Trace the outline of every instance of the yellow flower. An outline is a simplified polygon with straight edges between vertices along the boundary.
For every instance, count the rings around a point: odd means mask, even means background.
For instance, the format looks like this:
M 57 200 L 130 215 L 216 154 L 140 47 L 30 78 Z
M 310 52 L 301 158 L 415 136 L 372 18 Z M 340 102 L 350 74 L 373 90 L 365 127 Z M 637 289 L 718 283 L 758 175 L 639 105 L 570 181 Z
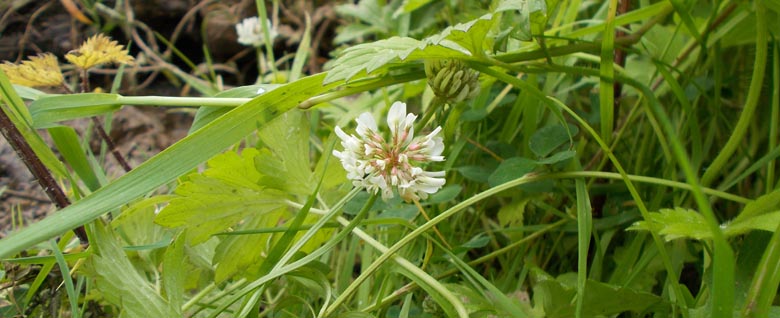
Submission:
M 24 61 L 20 64 L 14 64 L 7 61 L 0 65 L 0 68 L 5 72 L 11 83 L 30 87 L 45 86 L 56 86 L 61 85 L 64 80 L 56 56 L 50 53 L 46 53 L 29 57 L 29 60 Z
M 102 34 L 98 34 L 87 39 L 77 50 L 69 52 L 65 57 L 69 62 L 80 68 L 85 70 L 101 64 L 112 63 L 132 64 L 134 60 L 128 53 L 126 49 L 116 41 L 112 41 L 107 37 Z

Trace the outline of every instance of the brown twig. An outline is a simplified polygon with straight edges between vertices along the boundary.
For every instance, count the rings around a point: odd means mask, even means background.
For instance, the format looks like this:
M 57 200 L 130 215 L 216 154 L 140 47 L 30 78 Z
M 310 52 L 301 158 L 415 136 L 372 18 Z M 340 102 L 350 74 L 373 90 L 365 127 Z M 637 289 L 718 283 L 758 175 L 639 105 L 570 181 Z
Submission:
M 92 116 L 91 119 L 98 134 L 101 139 L 105 142 L 108 149 L 116 160 L 125 171 L 128 172 L 132 170 L 131 166 L 129 164 L 118 150 L 112 138 L 108 134 L 100 121 L 97 116 Z M 81 76 L 81 80 L 82 92 L 86 92 L 90 91 L 88 75 L 89 74 L 87 70 L 82 70 Z M 67 91 L 72 92 L 67 86 L 63 84 L 63 86 Z
M 61 209 L 70 205 L 70 201 L 54 179 L 50 172 L 37 156 L 32 148 L 15 125 L 13 123 L 5 110 L 0 110 L 0 131 L 34 176 L 47 195 L 58 208 Z M 83 244 L 88 244 L 88 239 L 83 225 L 73 230 Z
M 104 127 L 100 121 L 97 116 L 92 116 L 91 119 L 99 136 L 102 138 L 111 153 L 116 160 L 127 173 L 133 169 L 118 150 L 115 144 L 112 139 L 107 133 Z
M 50 2 L 43 5 L 34 12 L 30 17 L 25 28 L 25 30 L 19 42 L 18 49 L 19 47 L 19 52 L 17 56 L 17 61 L 22 60 L 25 51 L 24 49 L 29 39 L 29 37 L 33 30 L 33 23 L 38 17 L 40 15 L 45 11 L 51 6 L 52 2 Z
M 467 141 L 479 149 L 483 151 L 501 163 L 505 160 L 502 158 L 494 152 L 489 149 L 483 145 L 475 141 L 470 138 L 467 138 Z

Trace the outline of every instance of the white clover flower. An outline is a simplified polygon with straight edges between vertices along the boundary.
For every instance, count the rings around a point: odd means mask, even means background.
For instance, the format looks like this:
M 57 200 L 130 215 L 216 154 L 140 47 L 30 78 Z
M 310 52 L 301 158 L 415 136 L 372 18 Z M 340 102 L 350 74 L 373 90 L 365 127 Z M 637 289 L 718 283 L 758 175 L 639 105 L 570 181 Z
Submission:
M 400 196 L 407 202 L 415 200 L 426 199 L 428 195 L 437 192 L 445 183 L 445 171 L 426 172 L 420 166 L 428 162 L 444 161 L 442 154 L 444 147 L 441 137 L 436 137 L 442 127 L 437 127 L 429 134 L 415 138 L 413 124 L 417 116 L 406 112 L 406 103 L 396 102 L 391 106 L 388 114 L 387 123 L 390 130 L 390 137 L 388 141 L 379 133 L 376 121 L 370 113 L 363 113 L 357 119 L 357 136 L 347 134 L 338 126 L 334 129 L 341 141 L 343 151 L 333 151 L 334 156 L 340 159 L 343 166 L 347 172 L 347 178 L 353 181 L 353 185 L 364 187 L 370 192 L 376 194 L 381 192 L 382 198 L 386 200 L 393 197 L 393 188 L 397 189 Z
M 259 47 L 265 44 L 265 40 L 262 27 L 259 23 L 259 17 L 250 17 L 235 25 L 238 36 L 238 42 L 247 46 Z M 276 30 L 274 29 L 271 20 L 266 19 L 269 31 L 271 42 L 275 39 L 278 34 Z

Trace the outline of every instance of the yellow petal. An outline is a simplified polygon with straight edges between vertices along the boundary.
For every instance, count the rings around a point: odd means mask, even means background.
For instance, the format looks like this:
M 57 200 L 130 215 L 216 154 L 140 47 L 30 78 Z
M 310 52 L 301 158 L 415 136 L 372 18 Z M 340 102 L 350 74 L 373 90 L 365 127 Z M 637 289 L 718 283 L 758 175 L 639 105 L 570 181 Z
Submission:
M 113 41 L 109 38 L 102 34 L 98 34 L 88 39 L 76 50 L 70 52 L 65 57 L 70 63 L 82 69 L 88 69 L 98 65 L 109 63 L 133 64 L 134 59 L 122 45 L 119 45 L 117 41 Z
M 46 53 L 36 56 L 32 56 L 27 60 L 18 65 L 8 62 L 0 64 L 0 68 L 5 72 L 11 82 L 15 84 L 31 87 L 44 86 L 58 86 L 64 81 L 56 56 L 50 53 Z

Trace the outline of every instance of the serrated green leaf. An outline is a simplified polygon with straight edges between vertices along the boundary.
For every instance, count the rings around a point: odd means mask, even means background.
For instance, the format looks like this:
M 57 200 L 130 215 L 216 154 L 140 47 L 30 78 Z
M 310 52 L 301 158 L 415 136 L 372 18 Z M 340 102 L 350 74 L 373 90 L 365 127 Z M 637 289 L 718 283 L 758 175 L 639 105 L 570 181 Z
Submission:
M 85 265 L 86 269 L 97 281 L 95 286 L 106 300 L 120 308 L 122 317 L 180 317 L 181 315 L 178 308 L 172 306 L 162 298 L 147 280 L 141 276 L 131 263 L 114 234 L 100 222 L 95 222 L 95 229 L 91 247 L 95 249 L 94 253 L 87 261 Z
M 264 175 L 259 183 L 269 186 L 272 182 L 280 185 L 275 188 L 285 192 L 302 195 L 309 195 L 313 192 L 316 185 L 311 168 L 309 149 L 309 124 L 305 119 L 301 110 L 294 110 L 284 114 L 261 130 L 259 136 L 262 142 L 271 149 L 272 155 L 262 155 L 255 159 L 257 170 L 262 171 Z
M 658 212 L 649 212 L 650 220 L 639 221 L 632 225 L 628 230 L 644 230 L 655 231 L 664 237 L 668 241 L 680 238 L 690 238 L 699 240 L 712 238 L 712 234 L 703 216 L 699 213 L 693 210 L 678 207 L 673 209 L 662 209 Z
M 501 207 L 498 213 L 498 221 L 502 228 L 511 227 L 515 227 L 522 226 L 524 217 L 525 209 L 526 205 L 530 200 L 530 198 L 523 198 L 512 202 Z
M 396 37 L 358 45 L 345 49 L 333 63 L 333 67 L 329 72 L 324 83 L 329 83 L 341 80 L 348 81 L 362 72 L 370 74 L 392 62 L 424 59 L 447 58 L 466 58 L 472 55 L 483 55 L 486 48 L 491 48 L 492 44 L 487 41 L 486 36 L 493 23 L 493 17 L 490 13 L 471 21 L 446 28 L 440 33 L 421 40 L 405 37 Z
M 493 173 L 489 176 L 488 181 L 489 185 L 493 187 L 515 179 L 519 178 L 532 171 L 537 166 L 536 162 L 527 158 L 519 157 L 515 157 L 504 160 Z
M 727 236 L 732 236 L 744 234 L 752 230 L 761 230 L 773 232 L 778 228 L 778 224 L 780 224 L 780 210 L 767 213 L 763 213 L 759 215 L 748 218 L 743 218 L 738 221 L 734 221 L 726 225 L 724 229 L 724 234 Z
M 111 225 L 121 234 L 125 244 L 130 245 L 122 247 L 126 250 L 131 250 L 140 251 L 146 249 L 160 248 L 166 246 L 172 241 L 173 235 L 171 230 L 154 223 L 156 208 L 156 203 L 161 203 L 166 198 L 171 198 L 168 196 L 160 196 L 163 198 L 152 198 L 135 203 L 125 210 L 116 218 L 112 221 Z
M 196 245 L 206 241 L 211 235 L 221 232 L 234 225 L 249 215 L 268 213 L 282 206 L 285 194 L 277 190 L 265 188 L 259 184 L 262 174 L 255 169 L 255 158 L 261 153 L 252 147 L 243 150 L 241 157 L 232 151 L 218 156 L 208 162 L 209 167 L 201 174 L 194 174 L 186 181 L 178 186 L 175 192 L 177 196 L 157 216 L 155 220 L 158 224 L 169 227 L 187 227 L 187 242 Z
M 243 273 L 248 274 L 257 270 L 264 259 L 267 252 L 268 242 L 271 234 L 254 234 L 252 235 L 233 235 L 224 237 L 217 247 L 212 263 L 216 265 L 215 276 L 214 280 L 218 284 L 236 275 Z M 250 215 L 236 230 L 249 230 L 276 226 L 286 210 L 282 208 L 266 213 Z
M 478 18 L 464 23 L 460 23 L 444 29 L 439 34 L 428 37 L 423 41 L 432 45 L 439 45 L 453 49 L 462 52 L 461 48 L 465 48 L 470 55 L 481 56 L 485 55 L 485 50 L 492 47 L 492 40 L 486 37 L 494 23 L 493 14 L 486 14 Z
M 208 168 L 202 172 L 203 175 L 211 178 L 218 179 L 232 186 L 250 189 L 259 192 L 262 188 L 258 183 L 262 175 L 255 167 L 254 162 L 255 158 L 260 155 L 260 151 L 254 148 L 246 148 L 239 154 L 235 152 L 227 152 L 214 157 L 207 162 Z
M 745 205 L 744 209 L 742 211 L 738 216 L 734 218 L 733 222 L 737 223 L 768 212 L 777 210 L 780 206 L 780 190 L 775 190 L 775 191 L 768 193 Z
M 175 308 L 181 308 L 183 302 L 184 287 L 186 278 L 189 274 L 185 262 L 184 255 L 185 235 L 179 235 L 165 252 L 162 264 L 163 269 L 162 274 L 163 287 L 169 303 Z
M 461 57 L 463 54 L 441 46 L 429 46 L 428 43 L 411 38 L 398 36 L 370 43 L 360 44 L 349 48 L 343 51 L 339 57 L 333 63 L 333 67 L 328 73 L 325 79 L 325 83 L 330 83 L 342 80 L 348 81 L 360 73 L 365 71 L 368 75 L 391 62 L 409 60 L 413 60 L 423 58 L 436 58 Z

